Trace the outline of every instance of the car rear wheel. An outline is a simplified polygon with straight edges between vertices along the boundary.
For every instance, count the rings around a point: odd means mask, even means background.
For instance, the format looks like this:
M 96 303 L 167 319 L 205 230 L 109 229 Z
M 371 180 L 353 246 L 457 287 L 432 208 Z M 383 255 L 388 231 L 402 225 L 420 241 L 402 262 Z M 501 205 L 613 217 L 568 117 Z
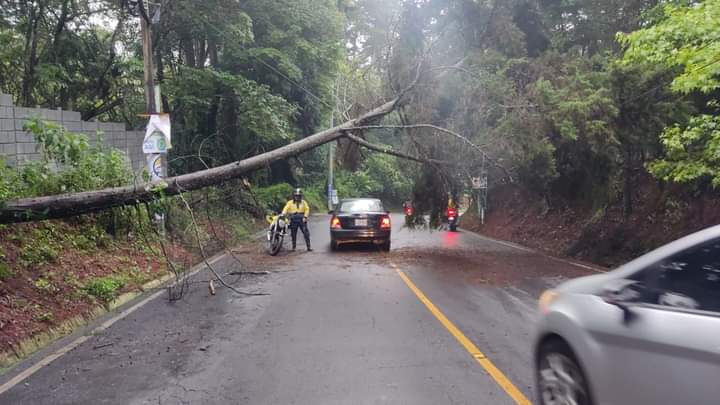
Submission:
M 391 244 L 390 240 L 386 240 L 381 246 L 382 251 L 389 252 L 391 248 Z
M 330 246 L 331 251 L 337 251 L 339 246 L 336 240 L 335 239 L 331 239 Z
M 567 344 L 560 340 L 551 340 L 540 347 L 538 358 L 538 363 L 536 369 L 536 376 L 539 404 L 544 405 L 593 405 L 588 385 L 584 374 L 576 358 Z

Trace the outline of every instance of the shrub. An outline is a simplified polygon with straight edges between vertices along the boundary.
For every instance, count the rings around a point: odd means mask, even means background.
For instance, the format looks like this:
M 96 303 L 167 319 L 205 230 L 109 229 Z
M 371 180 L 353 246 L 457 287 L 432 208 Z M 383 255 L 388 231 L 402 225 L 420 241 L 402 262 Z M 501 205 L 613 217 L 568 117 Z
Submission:
M 39 278 L 33 283 L 35 287 L 36 288 L 42 291 L 50 293 L 56 293 L 60 290 L 51 281 L 45 278 Z
M 260 204 L 267 210 L 278 211 L 282 210 L 285 204 L 292 196 L 293 188 L 290 184 L 283 183 L 255 189 L 254 191 Z
M 55 234 L 54 229 L 50 228 L 44 229 L 38 228 L 33 230 L 29 238 L 24 241 L 23 247 L 19 257 L 21 263 L 25 266 L 38 265 L 46 263 L 52 263 L 56 261 L 62 251 L 62 247 L 59 241 L 59 236 Z
M 128 184 L 133 177 L 126 158 L 119 150 L 104 148 L 100 141 L 97 146 L 90 146 L 87 136 L 70 132 L 60 125 L 34 118 L 26 123 L 25 130 L 33 134 L 43 157 L 41 161 L 28 163 L 19 170 L 8 166 L 4 161 L 0 161 L 0 203 L 9 199 L 55 194 L 64 192 L 83 191 Z
M 1 261 L 0 262 L 0 281 L 4 281 L 9 279 L 13 277 L 15 274 L 9 266 L 5 263 Z
M 117 295 L 118 291 L 126 285 L 126 281 L 125 278 L 117 276 L 108 276 L 104 277 L 94 278 L 85 283 L 82 289 L 88 294 L 101 300 L 102 301 L 107 303 L 113 300 Z

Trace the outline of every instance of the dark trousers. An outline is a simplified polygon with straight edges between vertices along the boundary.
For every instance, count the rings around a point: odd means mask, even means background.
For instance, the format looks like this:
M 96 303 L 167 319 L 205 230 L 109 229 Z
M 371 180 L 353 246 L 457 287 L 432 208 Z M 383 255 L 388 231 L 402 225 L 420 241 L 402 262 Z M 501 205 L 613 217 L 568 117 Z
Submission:
M 296 248 L 296 242 L 297 238 L 298 228 L 302 231 L 305 241 L 307 248 L 310 248 L 310 235 L 309 230 L 307 226 L 307 223 L 303 221 L 302 216 L 299 217 L 301 218 L 297 219 L 295 217 L 291 218 L 290 227 L 291 232 L 292 244 L 293 249 Z

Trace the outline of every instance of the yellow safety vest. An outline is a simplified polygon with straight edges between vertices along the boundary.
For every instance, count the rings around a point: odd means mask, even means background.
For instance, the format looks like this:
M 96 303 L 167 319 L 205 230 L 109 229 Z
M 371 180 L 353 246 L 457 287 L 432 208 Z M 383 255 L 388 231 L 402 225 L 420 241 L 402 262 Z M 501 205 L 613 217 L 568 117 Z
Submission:
M 285 206 L 282 212 L 283 215 L 290 215 L 294 214 L 303 213 L 305 217 L 309 217 L 310 210 L 309 206 L 305 200 L 302 200 L 298 203 L 294 203 L 296 202 L 290 199 Z

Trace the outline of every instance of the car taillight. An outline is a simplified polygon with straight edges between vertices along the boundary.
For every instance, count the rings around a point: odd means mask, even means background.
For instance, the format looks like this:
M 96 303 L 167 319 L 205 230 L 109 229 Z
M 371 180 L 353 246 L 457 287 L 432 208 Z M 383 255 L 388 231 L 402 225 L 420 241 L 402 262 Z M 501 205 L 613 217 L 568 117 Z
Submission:
M 331 228 L 336 228 L 334 229 L 341 228 L 341 226 L 342 228 L 340 219 L 337 217 L 333 217 L 331 221 Z
M 457 213 L 458 212 L 454 209 L 448 209 L 447 213 L 449 217 L 450 216 L 455 217 Z
M 381 228 L 385 229 L 389 229 L 391 226 L 390 218 L 388 217 L 383 217 L 381 220 Z

